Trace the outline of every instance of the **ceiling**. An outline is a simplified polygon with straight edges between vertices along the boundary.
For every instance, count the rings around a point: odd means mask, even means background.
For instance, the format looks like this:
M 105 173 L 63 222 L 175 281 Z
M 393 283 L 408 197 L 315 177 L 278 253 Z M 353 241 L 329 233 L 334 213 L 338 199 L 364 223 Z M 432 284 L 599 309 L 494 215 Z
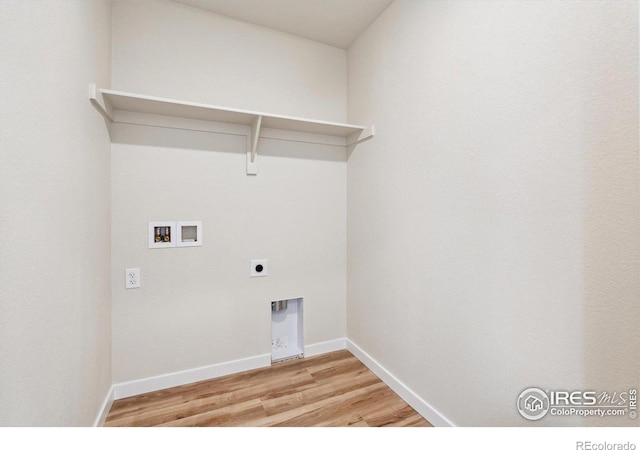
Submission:
M 394 0 L 174 0 L 174 1 L 247 22 L 306 38 L 340 48 L 347 49 L 364 30 L 391 4 Z

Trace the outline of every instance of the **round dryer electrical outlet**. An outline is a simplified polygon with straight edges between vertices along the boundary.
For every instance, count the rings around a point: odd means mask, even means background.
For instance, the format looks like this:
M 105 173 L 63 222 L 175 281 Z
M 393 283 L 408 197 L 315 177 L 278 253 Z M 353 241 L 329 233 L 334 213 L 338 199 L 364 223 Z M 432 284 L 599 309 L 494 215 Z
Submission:
M 258 259 L 254 260 L 251 260 L 251 266 L 250 277 L 263 277 L 268 275 L 268 265 L 267 267 L 268 260 L 264 259 Z

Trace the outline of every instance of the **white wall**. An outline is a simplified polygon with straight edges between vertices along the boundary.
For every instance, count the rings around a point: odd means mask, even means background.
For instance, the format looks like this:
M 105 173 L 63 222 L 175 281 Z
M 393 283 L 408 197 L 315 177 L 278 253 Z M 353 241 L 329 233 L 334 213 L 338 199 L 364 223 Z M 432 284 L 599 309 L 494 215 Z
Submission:
M 278 114 L 341 122 L 346 120 L 346 54 L 344 50 L 232 19 L 188 6 L 163 0 L 123 1 L 115 0 L 113 10 L 113 58 L 112 81 L 114 89 L 158 96 Z
M 639 220 L 638 173 L 638 2 L 566 2 L 438 1 L 398 0 L 348 50 L 348 121 L 375 124 L 378 136 L 351 153 L 348 164 L 348 269 L 347 336 L 454 424 L 466 426 L 531 425 L 516 412 L 516 399 L 521 390 L 535 385 L 546 389 L 630 389 L 640 378 L 638 363 Z M 546 417 L 543 425 L 579 424 L 580 420 Z M 593 421 L 599 424 L 633 424 L 626 419 Z
M 111 384 L 110 255 L 110 144 L 104 121 L 88 102 L 88 84 L 94 82 L 109 86 L 110 43 L 110 3 L 105 1 L 35 2 L 4 0 L 0 3 L 0 125 L 0 187 L 1 191 L 0 232 L 0 426 L 86 426 L 94 423 Z
M 346 152 L 342 148 L 261 138 L 257 176 L 246 176 L 246 143 L 242 136 L 118 124 L 113 130 L 112 165 L 112 263 L 114 382 L 118 383 L 270 353 L 270 301 L 304 296 L 304 336 L 306 346 L 346 336 Z M 162 96 L 286 114 L 341 121 L 346 113 L 346 52 L 173 3 L 163 2 L 114 2 L 113 88 Z M 147 222 L 159 220 L 202 220 L 204 236 L 202 248 L 148 249 Z M 129 267 L 141 267 L 142 288 L 135 290 L 124 290 L 124 270 Z M 248 278 L 251 258 L 269 259 L 269 277 Z

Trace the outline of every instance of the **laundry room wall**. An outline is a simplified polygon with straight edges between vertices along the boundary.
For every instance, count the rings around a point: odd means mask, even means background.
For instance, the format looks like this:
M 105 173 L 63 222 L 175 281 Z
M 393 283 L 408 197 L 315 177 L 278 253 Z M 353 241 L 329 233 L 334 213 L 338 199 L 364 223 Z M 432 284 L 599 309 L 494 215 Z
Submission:
M 463 426 L 533 425 L 517 413 L 516 400 L 525 387 L 620 392 L 636 387 L 640 376 L 638 361 L 640 219 L 638 133 L 638 2 L 538 2 L 397 0 L 348 50 L 349 121 L 376 124 L 377 135 L 350 156 L 348 166 L 348 337 L 426 403 L 437 419 Z M 638 425 L 627 416 L 585 420 L 575 417 L 544 417 L 537 425 Z
M 0 2 L 0 131 L 0 190 L 2 194 L 0 219 L 0 427 L 41 426 L 90 426 L 97 422 L 111 386 L 110 205 L 110 144 L 107 126 L 88 100 L 90 82 L 109 86 L 110 71 L 111 21 L 110 1 L 76 0 L 60 2 L 33 2 L 8 0 Z
M 340 147 L 272 139 L 259 139 L 258 175 L 246 175 L 246 137 L 236 135 L 115 123 L 112 134 L 112 267 L 114 384 L 267 354 L 271 351 L 271 300 L 304 297 L 304 344 L 317 344 L 345 337 L 346 330 L 346 151 Z M 346 114 L 346 51 L 241 22 L 173 2 L 160 0 L 113 3 L 113 54 L 112 89 L 142 94 L 321 120 L 344 121 Z M 148 249 L 148 221 L 200 220 L 203 225 L 202 247 Z M 250 259 L 268 258 L 268 277 L 250 278 Z M 141 288 L 125 290 L 125 268 L 141 268 Z

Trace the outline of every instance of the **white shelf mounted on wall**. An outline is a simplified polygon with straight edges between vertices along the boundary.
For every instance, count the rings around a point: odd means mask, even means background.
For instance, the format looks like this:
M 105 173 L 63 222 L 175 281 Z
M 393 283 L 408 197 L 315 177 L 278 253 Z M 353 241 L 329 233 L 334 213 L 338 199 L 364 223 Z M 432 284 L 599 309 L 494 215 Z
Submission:
M 374 127 L 331 122 L 271 114 L 191 102 L 168 99 L 98 88 L 96 85 L 90 85 L 89 97 L 92 104 L 103 116 L 108 123 L 129 123 L 198 130 L 203 129 L 199 123 L 206 122 L 239 126 L 236 133 L 247 136 L 247 174 L 253 175 L 257 174 L 257 165 L 258 143 L 260 137 L 267 137 L 306 142 L 321 143 L 346 147 L 354 146 L 373 137 L 375 132 Z M 282 134 L 283 129 L 290 134 Z

